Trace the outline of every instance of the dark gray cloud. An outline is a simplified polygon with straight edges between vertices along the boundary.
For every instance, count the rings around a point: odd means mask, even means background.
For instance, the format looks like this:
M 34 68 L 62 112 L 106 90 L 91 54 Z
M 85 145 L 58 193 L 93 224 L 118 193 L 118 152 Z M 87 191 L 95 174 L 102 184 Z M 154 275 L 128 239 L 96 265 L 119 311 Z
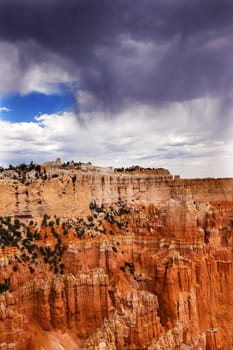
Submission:
M 233 84 L 233 71 L 231 67 L 233 54 L 233 2 L 229 0 L 127 0 L 33 0 L 0 0 L 0 40 L 14 44 L 18 47 L 22 72 L 35 63 L 45 62 L 48 55 L 52 53 L 61 57 L 65 69 L 79 78 L 78 88 L 88 92 L 95 100 L 97 106 L 114 109 L 128 103 L 162 104 L 168 102 L 188 100 L 208 96 L 220 96 L 229 101 Z M 18 79 L 22 79 L 19 73 Z

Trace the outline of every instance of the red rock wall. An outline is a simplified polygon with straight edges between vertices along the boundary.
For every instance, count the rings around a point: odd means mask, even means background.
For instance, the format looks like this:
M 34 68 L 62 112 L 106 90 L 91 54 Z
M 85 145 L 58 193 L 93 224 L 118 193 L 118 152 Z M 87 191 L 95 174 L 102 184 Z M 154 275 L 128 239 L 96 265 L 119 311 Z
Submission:
M 232 255 L 233 241 L 233 179 L 175 180 L 159 182 L 151 175 L 113 175 L 79 175 L 74 184 L 69 176 L 44 181 L 37 180 L 26 186 L 10 180 L 0 182 L 0 215 L 22 216 L 23 221 L 32 219 L 41 222 L 43 215 L 57 216 L 63 221 L 71 219 L 76 220 L 78 216 L 96 215 L 95 225 L 100 225 L 102 231 L 96 233 L 95 229 L 87 228 L 91 232 L 79 238 L 72 233 L 72 227 L 65 237 L 62 228 L 57 228 L 65 250 L 62 259 L 65 269 L 63 274 L 54 275 L 38 256 L 38 265 L 35 274 L 30 274 L 24 262 L 17 272 L 12 273 L 12 264 L 16 264 L 16 256 L 21 256 L 16 247 L 2 250 L 0 258 L 0 273 L 1 281 L 10 276 L 10 291 L 0 294 L 0 349 L 40 349 L 37 334 L 38 329 L 50 332 L 71 332 L 73 339 L 81 344 L 81 349 L 122 349 L 227 350 L 232 349 L 233 337 L 233 275 L 233 259 Z M 42 229 L 42 237 L 37 244 L 55 246 L 56 242 L 48 229 Z M 102 213 L 91 211 L 89 206 L 90 202 L 105 205 Z M 123 203 L 127 203 L 127 210 L 117 214 Z M 110 206 L 114 206 L 115 214 L 111 214 Z M 109 219 L 110 213 L 115 219 Z

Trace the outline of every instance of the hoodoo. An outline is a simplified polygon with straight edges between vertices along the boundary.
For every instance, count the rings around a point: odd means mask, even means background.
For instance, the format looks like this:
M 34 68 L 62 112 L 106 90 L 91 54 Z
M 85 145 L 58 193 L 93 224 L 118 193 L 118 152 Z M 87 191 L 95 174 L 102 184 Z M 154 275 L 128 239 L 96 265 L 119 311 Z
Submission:
M 32 164 L 1 169 L 0 176 L 0 350 L 50 350 L 54 349 L 111 350 L 229 350 L 233 348 L 233 179 L 184 179 L 171 175 L 167 169 L 145 169 L 138 167 L 116 169 L 96 167 L 89 163 L 78 163 L 72 162 L 64 164 L 59 160 L 39 165 Z

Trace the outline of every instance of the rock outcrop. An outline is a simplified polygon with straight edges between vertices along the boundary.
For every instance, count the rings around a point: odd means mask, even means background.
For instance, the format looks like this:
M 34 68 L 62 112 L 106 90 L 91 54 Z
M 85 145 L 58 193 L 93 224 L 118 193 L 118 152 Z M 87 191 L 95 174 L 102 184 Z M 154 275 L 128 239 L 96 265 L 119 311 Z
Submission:
M 28 170 L 23 168 L 23 175 L 15 169 L 9 169 L 0 181 L 0 349 L 28 350 L 72 349 L 98 349 L 201 350 L 228 350 L 233 348 L 233 179 L 198 179 L 186 180 L 171 176 L 167 170 L 142 170 L 138 168 L 114 172 L 109 168 L 101 170 L 88 165 L 81 169 L 72 164 L 66 169 L 60 164 L 49 164 Z

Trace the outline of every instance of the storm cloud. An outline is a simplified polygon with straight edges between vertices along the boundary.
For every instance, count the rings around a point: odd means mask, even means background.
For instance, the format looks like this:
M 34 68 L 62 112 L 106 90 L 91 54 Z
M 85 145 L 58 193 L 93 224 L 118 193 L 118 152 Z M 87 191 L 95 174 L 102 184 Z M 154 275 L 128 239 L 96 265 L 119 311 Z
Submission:
M 232 0 L 22 0 L 0 0 L 0 98 L 3 98 L 0 110 L 0 160 L 2 164 L 35 161 L 41 162 L 61 156 L 64 161 L 73 160 L 89 161 L 102 165 L 126 166 L 134 164 L 155 167 L 166 167 L 172 171 L 186 177 L 201 176 L 232 176 L 233 152 L 233 95 L 233 4 Z M 59 110 L 52 114 L 32 115 L 30 122 L 19 116 L 20 123 L 11 120 L 7 108 L 15 109 L 4 102 L 4 96 L 11 94 L 27 95 L 32 92 L 61 97 L 64 90 L 68 90 L 75 104 L 73 110 Z
M 25 78 L 36 66 L 41 73 L 46 64 L 48 84 L 61 82 L 69 84 L 77 96 L 77 108 L 96 108 L 114 111 L 129 104 L 162 105 L 166 103 L 179 102 L 207 97 L 219 97 L 223 106 L 230 101 L 233 82 L 232 58 L 233 54 L 233 2 L 229 0 L 142 0 L 49 0 L 45 1 L 33 0 L 0 0 L 0 24 L 1 56 L 6 53 L 5 47 L 17 49 L 14 55 L 8 53 L 7 60 L 14 69 L 7 69 L 7 64 L 5 59 L 5 93 L 15 89 L 21 92 L 37 89 L 31 84 L 30 77 L 25 82 Z M 54 79 L 54 71 L 58 72 Z M 33 73 L 31 79 L 35 79 Z

